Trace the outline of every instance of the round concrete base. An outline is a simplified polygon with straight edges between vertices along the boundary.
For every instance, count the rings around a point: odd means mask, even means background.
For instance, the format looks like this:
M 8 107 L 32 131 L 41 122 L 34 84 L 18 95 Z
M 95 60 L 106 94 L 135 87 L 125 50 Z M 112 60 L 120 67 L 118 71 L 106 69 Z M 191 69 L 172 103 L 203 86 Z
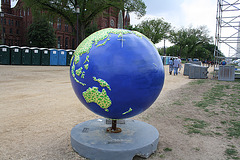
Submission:
M 144 122 L 129 119 L 123 120 L 118 121 L 117 127 L 121 128 L 123 132 L 117 133 L 109 133 L 105 130 L 109 127 L 111 127 L 111 121 L 104 119 L 96 119 L 88 121 L 79 124 L 74 127 L 71 132 L 71 143 L 74 150 L 80 155 L 86 158 L 93 160 L 132 160 L 135 155 L 137 155 L 144 158 L 148 158 L 150 155 L 156 151 L 159 137 L 159 134 L 156 128 Z

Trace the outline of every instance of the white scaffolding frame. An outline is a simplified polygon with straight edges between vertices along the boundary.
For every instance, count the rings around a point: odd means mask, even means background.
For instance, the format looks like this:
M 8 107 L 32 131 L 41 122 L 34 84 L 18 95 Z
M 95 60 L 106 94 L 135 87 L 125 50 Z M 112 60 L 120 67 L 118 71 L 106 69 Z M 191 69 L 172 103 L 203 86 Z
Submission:
M 215 45 L 214 55 L 215 61 L 215 63 L 221 54 L 220 53 L 221 51 L 225 53 L 226 53 L 226 49 L 225 52 L 221 49 L 226 48 L 224 49 L 229 48 L 228 58 L 229 57 L 236 58 L 240 51 L 237 46 L 238 42 L 240 45 L 239 23 L 240 25 L 240 0 L 217 0 L 217 9 L 216 24 Z M 230 51 L 232 52 L 230 55 Z

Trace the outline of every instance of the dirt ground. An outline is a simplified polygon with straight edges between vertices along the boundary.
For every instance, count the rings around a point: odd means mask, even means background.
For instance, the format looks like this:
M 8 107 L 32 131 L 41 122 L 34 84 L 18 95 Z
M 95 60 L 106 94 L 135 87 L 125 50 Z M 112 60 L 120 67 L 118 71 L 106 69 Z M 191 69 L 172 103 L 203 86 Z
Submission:
M 39 159 L 54 160 L 85 159 L 74 152 L 71 146 L 70 137 L 71 129 L 77 124 L 91 119 L 102 118 L 96 115 L 83 106 L 77 98 L 71 86 L 69 75 L 69 66 L 9 66 L 0 65 L 0 159 L 26 160 Z M 183 96 L 182 91 L 187 87 L 189 82 L 194 81 L 181 74 L 177 76 L 170 76 L 167 71 L 169 67 L 165 66 L 165 81 L 163 89 L 160 95 L 156 101 L 148 110 L 132 119 L 137 119 L 148 123 L 156 127 L 160 134 L 158 149 L 156 153 L 148 159 L 154 160 L 160 159 L 175 160 L 217 160 L 226 159 L 223 154 L 229 140 L 213 137 L 197 135 L 192 136 L 186 135 L 182 123 L 181 117 L 202 117 L 201 113 L 197 110 L 191 109 L 190 105 L 175 107 L 172 106 L 173 100 Z M 197 90 L 188 88 L 189 95 L 197 97 L 202 88 Z M 171 152 L 164 152 L 165 148 L 170 148 Z M 134 160 L 141 159 L 141 158 L 135 156 Z

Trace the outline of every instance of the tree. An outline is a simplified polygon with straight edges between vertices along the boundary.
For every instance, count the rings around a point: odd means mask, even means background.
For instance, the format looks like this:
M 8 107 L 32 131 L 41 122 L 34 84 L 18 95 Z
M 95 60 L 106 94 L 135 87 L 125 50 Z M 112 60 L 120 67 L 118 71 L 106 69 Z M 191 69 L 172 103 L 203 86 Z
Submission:
M 50 17 L 54 18 L 59 17 L 63 18 L 66 22 L 74 28 L 76 34 L 77 29 L 75 24 L 77 23 L 76 8 L 78 5 L 80 8 L 80 12 L 78 22 L 79 26 L 80 40 L 81 42 L 85 37 L 85 31 L 87 27 L 91 24 L 94 19 L 95 18 L 106 9 L 110 7 L 115 7 L 119 9 L 126 10 L 137 13 L 138 16 L 142 16 L 145 15 L 146 11 L 145 12 L 146 7 L 145 3 L 141 0 L 87 0 L 23 0 L 26 7 L 30 7 L 32 11 L 34 11 L 38 13 L 42 13 L 46 14 Z
M 135 29 L 142 33 L 146 36 L 155 44 L 168 37 L 168 34 L 170 30 L 171 26 L 170 24 L 166 22 L 162 19 L 158 18 L 160 19 L 145 20 L 140 23 L 141 24 L 136 25 Z
M 186 47 L 187 43 L 187 36 L 188 38 L 187 30 L 183 28 L 181 28 L 181 29 L 177 31 L 171 30 L 170 33 L 171 36 L 169 37 L 169 41 L 174 44 L 178 46 L 179 46 L 179 54 L 180 56 L 182 52 L 185 47 Z
M 180 48 L 180 54 L 179 52 L 180 56 L 183 50 L 183 49 L 187 47 L 188 51 L 187 52 L 187 57 L 194 53 L 196 49 L 196 47 L 205 43 L 209 43 L 212 42 L 212 37 L 209 37 L 208 32 L 209 34 L 209 32 L 206 27 L 207 26 L 201 26 L 198 28 L 191 28 L 191 27 L 186 29 L 184 28 L 179 29 L 181 30 L 176 31 L 172 30 L 170 34 L 171 35 L 169 38 L 170 42 L 175 44 L 179 46 Z
M 188 52 L 190 53 L 194 52 L 195 49 L 196 51 L 196 47 L 205 43 L 209 43 L 212 42 L 212 38 L 208 36 L 209 31 L 207 30 L 206 26 L 200 26 L 200 27 L 195 29 L 193 28 L 189 28 L 188 31 L 188 48 L 189 48 Z
M 56 43 L 56 36 L 53 28 L 45 18 L 41 18 L 39 19 L 34 19 L 33 23 L 29 26 L 28 31 L 28 40 L 29 46 L 36 46 L 40 48 L 48 48 L 55 47 Z

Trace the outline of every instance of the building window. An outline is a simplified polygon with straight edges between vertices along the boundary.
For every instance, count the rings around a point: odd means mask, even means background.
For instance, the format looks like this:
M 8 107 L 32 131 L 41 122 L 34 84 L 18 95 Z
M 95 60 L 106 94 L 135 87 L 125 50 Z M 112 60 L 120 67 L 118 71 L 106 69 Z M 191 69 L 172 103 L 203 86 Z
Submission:
M 21 17 L 21 8 L 20 10 L 20 14 L 19 14 Z
M 10 34 L 12 34 L 12 28 L 10 28 Z
M 65 24 L 65 32 L 68 32 L 68 24 Z
M 110 22 L 110 26 L 113 27 L 115 26 L 115 22 L 114 19 L 111 19 Z
M 61 30 L 61 18 L 58 18 L 57 23 L 57 29 L 60 30 Z
M 68 49 L 68 44 L 69 38 L 67 36 L 65 39 L 65 49 Z
M 11 25 L 11 20 L 9 18 L 9 25 Z
M 25 9 L 23 12 L 23 16 L 25 16 Z
M 14 26 L 14 22 L 15 21 L 11 20 L 12 26 Z
M 19 30 L 17 28 L 16 33 L 17 34 L 19 34 Z
M 30 13 L 30 9 L 28 8 L 27 13 L 28 17 Z
M 60 49 L 61 47 L 61 37 L 58 37 L 58 41 L 57 48 Z
M 4 23 L 6 26 L 6 19 L 4 17 Z
M 3 33 L 5 33 L 5 27 L 3 27 Z

